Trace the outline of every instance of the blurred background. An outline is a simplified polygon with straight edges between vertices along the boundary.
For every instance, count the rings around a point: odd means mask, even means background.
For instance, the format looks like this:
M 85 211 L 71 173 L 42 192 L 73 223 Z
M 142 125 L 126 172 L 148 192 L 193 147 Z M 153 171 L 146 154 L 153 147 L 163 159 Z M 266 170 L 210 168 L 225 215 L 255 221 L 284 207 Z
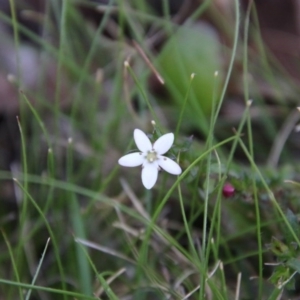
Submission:
M 295 212 L 299 209 L 297 189 L 282 187 L 283 179 L 299 180 L 299 113 L 296 108 L 299 104 L 300 84 L 300 2 L 296 0 L 240 0 L 238 27 L 235 3 L 231 0 L 139 0 L 123 1 L 89 0 L 52 1 L 32 0 L 0 0 L 0 226 L 16 255 L 22 282 L 31 282 L 50 231 L 40 216 L 46 216 L 57 242 L 56 246 L 50 246 L 44 259 L 38 284 L 56 288 L 64 281 L 66 290 L 77 290 L 90 295 L 99 287 L 94 281 L 90 265 L 74 241 L 74 235 L 105 246 L 91 253 L 95 265 L 103 271 L 110 270 L 112 274 L 124 266 L 123 261 L 111 249 L 130 256 L 131 247 L 119 229 L 122 219 L 112 203 L 116 201 L 129 209 L 126 219 L 135 230 L 136 237 L 145 226 L 137 220 L 138 212 L 132 202 L 132 192 L 144 203 L 146 212 L 153 212 L 174 178 L 162 175 L 153 193 L 145 193 L 140 180 L 140 169 L 119 169 L 117 159 L 135 147 L 131 141 L 134 127 L 149 133 L 154 132 L 150 121 L 155 119 L 164 132 L 174 132 L 182 115 L 176 146 L 182 151 L 181 164 L 184 170 L 204 149 L 209 132 L 211 116 L 222 101 L 214 132 L 215 141 L 221 141 L 231 136 L 240 123 L 248 100 L 253 100 L 250 111 L 255 161 L 260 165 L 281 205 Z M 233 166 L 228 175 L 237 192 L 224 213 L 230 221 L 222 230 L 232 238 L 225 241 L 223 259 L 229 261 L 236 256 L 238 263 L 228 263 L 228 291 L 233 293 L 237 270 L 242 270 L 247 278 L 258 275 L 256 255 L 239 259 L 242 253 L 254 251 L 257 247 L 255 234 L 245 236 L 242 232 L 251 226 L 255 209 L 252 190 L 249 184 L 249 163 L 242 149 L 237 149 L 234 154 Z M 127 275 L 115 285 L 119 299 L 167 299 L 154 290 L 140 289 L 132 282 L 136 275 L 134 265 L 126 261 Z M 178 239 L 180 245 L 187 248 L 187 239 L 180 236 L 182 221 L 177 197 L 173 196 L 162 212 L 158 223 L 162 226 L 168 221 L 167 231 Z M 185 199 L 202 199 L 206 184 L 204 166 L 199 166 L 186 178 Z M 1 278 L 16 280 L 16 274 L 12 269 L 6 239 L 0 238 Z M 167 286 L 178 275 L 185 261 L 180 261 L 172 274 L 166 258 L 153 268 L 156 272 L 161 273 Z M 202 236 L 203 204 L 198 208 L 187 202 L 187 207 L 196 236 Z M 264 222 L 273 217 L 266 194 L 258 180 Z M 246 280 L 243 284 L 243 299 L 256 299 L 257 284 Z M 0 299 L 18 299 L 17 292 L 8 285 L 1 285 Z M 275 226 L 264 231 L 266 241 L 270 242 L 271 236 L 283 237 L 279 227 Z M 264 268 L 265 294 L 270 291 L 272 269 Z M 24 209 L 24 198 L 33 198 L 43 212 L 42 215 L 31 205 Z M 178 289 L 171 299 L 178 299 L 192 287 L 192 283 Z M 53 299 L 46 291 L 33 292 L 33 299 Z M 154 238 L 152 254 L 165 252 Z M 298 299 L 300 291 L 296 281 L 293 292 L 285 294 Z M 222 148 L 221 159 L 228 157 L 231 145 Z M 66 264 L 61 268 L 55 264 L 59 255 Z M 13 176 L 24 182 L 21 187 L 12 181 Z M 155 116 L 149 110 L 145 99 L 151 103 Z M 274 256 L 267 253 L 265 259 L 272 261 Z M 247 141 L 249 134 L 246 130 L 242 133 Z M 124 61 L 129 63 L 130 69 L 124 68 Z M 186 106 L 183 111 L 184 100 L 187 96 Z M 130 219 L 130 208 L 134 217 Z M 247 216 L 241 221 L 240 215 Z

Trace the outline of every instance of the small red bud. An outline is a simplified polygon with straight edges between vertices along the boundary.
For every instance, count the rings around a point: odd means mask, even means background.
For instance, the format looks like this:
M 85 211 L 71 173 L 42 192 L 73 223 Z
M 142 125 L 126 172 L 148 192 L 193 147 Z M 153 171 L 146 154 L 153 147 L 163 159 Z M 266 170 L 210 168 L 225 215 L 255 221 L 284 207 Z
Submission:
M 223 188 L 222 192 L 224 197 L 229 198 L 233 196 L 235 192 L 235 188 L 229 183 L 225 183 L 223 187 Z

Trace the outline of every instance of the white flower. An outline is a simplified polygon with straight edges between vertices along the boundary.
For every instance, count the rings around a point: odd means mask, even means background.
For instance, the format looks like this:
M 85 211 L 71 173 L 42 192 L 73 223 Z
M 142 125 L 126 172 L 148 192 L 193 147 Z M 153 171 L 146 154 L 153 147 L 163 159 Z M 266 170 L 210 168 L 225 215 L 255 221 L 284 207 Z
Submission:
M 134 129 L 134 138 L 136 145 L 140 152 L 131 153 L 120 158 L 118 162 L 121 165 L 127 167 L 134 167 L 142 165 L 142 182 L 146 189 L 151 189 L 155 184 L 157 180 L 158 173 L 161 168 L 170 173 L 174 175 L 179 175 L 182 171 L 179 165 L 174 161 L 169 158 L 161 155 L 166 153 L 171 147 L 174 141 L 174 133 L 169 133 L 162 136 L 156 140 L 153 145 L 149 139 L 144 132 L 138 129 Z

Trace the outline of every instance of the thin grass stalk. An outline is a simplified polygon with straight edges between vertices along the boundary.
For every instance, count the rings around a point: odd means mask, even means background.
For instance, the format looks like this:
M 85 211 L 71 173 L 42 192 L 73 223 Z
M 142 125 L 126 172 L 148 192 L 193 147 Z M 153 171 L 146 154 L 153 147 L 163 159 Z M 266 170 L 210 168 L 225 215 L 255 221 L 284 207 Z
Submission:
M 21 63 L 19 49 L 20 49 L 19 32 L 19 26 L 16 14 L 16 11 L 15 0 L 9 0 L 10 9 L 11 15 L 11 21 L 13 29 L 14 43 L 16 54 L 17 75 L 17 81 L 20 82 L 21 82 L 21 76 L 22 78 L 21 69 Z
M 239 36 L 240 24 L 240 13 L 239 2 L 238 0 L 234 0 L 235 8 L 235 21 L 234 38 L 232 50 L 232 52 L 229 64 L 228 69 L 223 87 L 218 105 L 216 110 L 214 124 L 217 122 L 217 119 L 219 115 L 220 110 L 224 100 L 228 86 L 230 78 L 233 68 L 237 50 Z
M 198 20 L 201 15 L 207 10 L 212 1 L 213 0 L 205 0 L 193 13 L 189 18 L 190 20 L 194 21 Z
M 10 244 L 5 232 L 4 229 L 0 229 L 6 245 L 8 250 L 12 265 L 13 272 L 15 276 L 16 279 L 16 283 L 20 283 L 21 282 L 19 273 L 18 268 L 17 262 L 14 257 L 13 251 Z M 20 299 L 23 300 L 24 300 L 24 297 L 23 292 L 21 287 L 19 287 L 18 290 Z
M 184 226 L 188 239 L 190 251 L 192 252 L 192 255 L 193 259 L 198 260 L 199 260 L 199 256 L 197 252 L 194 244 L 195 244 L 192 236 L 191 229 L 191 228 L 187 220 L 186 214 L 185 211 L 181 189 L 180 183 L 179 185 L 178 183 L 177 190 L 178 188 L 178 193 L 180 206 L 182 218 L 183 218 Z
M 83 252 L 86 258 L 95 274 L 102 286 L 107 295 L 110 300 L 117 300 L 119 299 L 115 294 L 109 285 L 104 278 L 104 276 L 100 273 L 98 272 L 96 267 L 93 262 L 84 246 L 79 243 L 78 244 L 79 246 Z M 98 297 L 97 299 L 99 299 Z
M 48 238 L 43 252 L 41 258 L 37 267 L 36 273 L 35 273 L 33 278 L 31 284 L 32 285 L 34 286 L 38 275 L 41 268 L 42 264 L 44 260 L 45 255 L 50 241 L 50 238 Z M 31 295 L 32 289 L 29 289 L 26 295 L 26 296 L 25 300 L 29 300 Z
M 67 289 L 58 289 L 40 286 L 23 283 L 20 283 L 0 278 L 0 283 L 3 284 L 18 287 L 24 289 L 29 289 L 43 291 L 55 294 L 62 295 L 66 300 L 69 295 L 69 297 L 73 297 L 75 299 L 94 300 L 99 300 L 99 298 L 89 296 L 75 292 L 71 292 L 66 290 Z
M 57 241 L 49 223 L 43 212 L 40 208 L 39 206 L 29 193 L 28 190 L 24 189 L 27 188 L 21 184 L 15 177 L 14 180 L 18 185 L 26 196 L 26 197 L 32 204 L 38 212 L 42 219 L 43 219 L 44 223 L 46 226 L 52 241 L 56 260 L 61 278 L 61 283 L 63 291 L 64 290 L 66 290 L 66 279 L 60 257 L 59 249 Z M 67 300 L 65 295 L 63 299 Z
M 138 88 L 149 110 L 151 114 L 152 119 L 155 121 L 157 127 L 160 128 L 160 123 L 158 118 L 157 115 L 153 109 L 151 104 L 139 81 L 131 67 L 128 61 L 125 61 L 124 64 L 125 68 L 127 68 L 134 81 Z
M 63 66 L 63 61 L 65 60 L 67 48 L 67 15 L 69 8 L 69 1 L 63 1 L 61 2 L 62 8 L 61 6 L 60 24 L 59 28 L 60 28 L 59 46 L 58 55 L 58 62 L 56 76 L 56 84 L 55 95 L 54 110 L 56 121 L 56 125 L 57 135 L 59 131 L 59 113 L 60 107 L 61 93 Z
M 277 99 L 280 99 L 281 104 L 284 104 L 284 97 L 281 96 L 281 91 L 278 84 L 271 67 L 269 61 L 268 56 L 271 55 L 270 53 L 266 54 L 267 50 L 264 44 L 264 40 L 261 34 L 260 26 L 256 7 L 255 5 L 251 5 L 252 11 L 253 22 L 256 26 L 256 33 L 254 37 L 258 47 L 259 55 L 260 58 L 265 72 L 262 72 L 262 73 L 271 85 L 273 89 L 276 93 Z M 252 3 L 253 0 L 251 0 Z
M 197 74 L 192 73 L 190 77 L 190 80 L 186 94 L 181 108 L 180 110 L 180 114 L 178 120 L 175 131 L 175 141 L 176 141 L 179 131 L 183 118 L 183 115 L 186 107 L 190 92 L 193 80 L 196 75 Z
M 21 147 L 22 167 L 22 171 L 24 178 L 24 190 L 27 191 L 28 189 L 28 183 L 27 179 L 28 169 L 27 161 L 26 144 L 25 138 L 21 124 L 18 115 L 17 117 L 17 121 L 19 129 L 21 141 Z M 20 204 L 20 213 L 19 217 L 20 221 L 20 236 L 23 237 L 24 235 L 25 226 L 28 210 L 28 200 L 27 193 L 23 191 L 21 199 L 16 199 L 20 201 L 19 206 Z M 22 259 L 23 248 L 23 239 L 19 239 L 18 241 L 17 250 L 17 264 L 21 269 L 23 258 Z
M 52 148 L 52 144 L 47 131 L 45 127 L 44 123 L 39 115 L 37 111 L 31 103 L 24 92 L 22 91 L 20 91 L 22 97 L 27 105 L 31 111 L 33 115 L 37 121 L 46 139 L 47 144 L 50 149 Z
M 253 39 L 257 46 L 258 50 L 258 56 L 260 59 L 262 65 L 261 72 L 266 80 L 272 87 L 272 91 L 276 93 L 275 99 L 282 99 L 286 98 L 281 94 L 281 90 L 278 89 L 278 85 L 270 65 L 270 60 L 269 60 L 272 55 L 268 50 L 264 44 L 264 41 L 261 35 L 260 26 L 257 14 L 257 10 L 255 4 L 251 6 L 252 10 L 252 14 L 251 14 L 253 22 L 252 27 L 254 28 L 253 33 Z M 269 138 L 273 140 L 276 135 L 278 131 L 275 123 L 270 116 L 268 106 L 264 104 L 266 103 L 262 96 L 257 99 L 255 99 L 260 105 L 261 112 L 264 117 L 265 118 L 261 118 L 266 129 L 265 130 Z M 281 100 L 281 109 L 284 110 L 284 104 Z M 260 88 L 258 85 L 257 92 L 260 92 Z
M 262 295 L 263 281 L 262 283 L 263 273 L 262 241 L 261 234 L 261 225 L 260 210 L 258 196 L 256 181 L 254 175 L 251 175 L 254 198 L 256 218 L 257 229 L 256 234 L 257 232 L 258 254 L 258 271 L 259 275 L 258 292 L 258 299 L 261 299 Z M 243 58 L 243 82 L 244 87 L 245 103 L 250 100 L 249 99 L 248 72 L 248 40 L 249 26 L 250 14 L 253 1 L 251 0 L 248 5 L 246 12 L 245 20 L 244 33 L 244 40 L 243 51 L 244 49 Z M 247 118 L 247 125 L 248 137 L 249 149 L 250 155 L 254 158 L 253 141 L 253 137 L 251 120 L 250 109 L 247 112 L 248 117 Z
M 91 276 L 90 267 L 87 257 L 83 255 L 79 245 L 75 244 L 76 251 L 77 265 L 79 271 L 78 275 L 81 289 L 82 293 L 88 295 L 92 295 L 93 291 L 92 290 L 92 280 Z M 74 233 L 77 237 L 81 238 L 86 239 L 86 231 L 83 223 L 82 216 L 76 195 L 72 193 L 70 198 L 69 207 L 71 220 Z M 68 141 L 66 164 L 67 176 L 67 181 L 72 183 L 73 179 L 73 171 L 74 173 L 73 164 L 73 142 L 71 138 L 69 138 Z
M 222 291 L 221 293 L 223 297 L 224 295 L 224 299 L 228 299 L 227 291 L 226 280 L 226 275 L 225 275 L 223 262 L 221 262 L 220 265 L 221 281 L 221 286 Z
M 211 164 L 212 153 L 210 152 L 207 156 L 206 174 L 205 179 L 205 193 L 204 200 L 203 223 L 203 228 L 202 245 L 202 250 L 200 255 L 204 271 L 204 274 L 206 274 L 208 269 L 208 262 L 210 254 L 208 250 L 210 242 L 209 241 L 210 239 L 207 240 L 207 230 L 208 212 L 209 200 L 210 186 Z M 206 147 L 211 148 L 213 144 L 214 138 L 214 116 L 218 113 L 216 110 L 216 80 L 214 82 L 214 90 L 212 102 L 212 108 L 209 131 L 207 138 Z M 202 276 L 201 281 L 201 286 L 204 286 L 206 280 L 206 276 Z M 199 296 L 202 297 L 201 295 L 205 293 L 203 288 L 199 290 Z M 212 229 L 213 227 L 213 223 L 212 223 Z M 212 234 L 212 230 L 210 231 Z M 219 210 L 220 212 L 220 205 Z M 217 208 L 217 206 L 214 207 Z M 216 75 L 215 78 L 216 79 Z

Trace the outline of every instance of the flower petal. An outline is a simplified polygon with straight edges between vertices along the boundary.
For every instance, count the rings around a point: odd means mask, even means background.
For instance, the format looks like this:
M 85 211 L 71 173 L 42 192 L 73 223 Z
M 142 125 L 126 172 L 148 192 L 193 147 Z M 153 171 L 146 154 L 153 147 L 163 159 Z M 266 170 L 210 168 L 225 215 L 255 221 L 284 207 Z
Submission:
M 143 163 L 145 159 L 141 152 L 136 152 L 134 153 L 128 154 L 120 158 L 118 161 L 119 164 L 126 167 L 135 167 L 143 164 Z
M 158 174 L 158 165 L 155 163 L 145 163 L 142 170 L 142 182 L 145 188 L 147 189 L 151 189 L 155 184 L 157 180 Z
M 180 166 L 174 161 L 167 157 L 163 156 L 161 156 L 158 163 L 160 164 L 158 165 L 166 171 L 170 173 L 170 174 L 177 175 L 181 174 L 182 171 Z
M 145 152 L 152 150 L 152 144 L 147 136 L 144 132 L 139 129 L 135 129 L 134 132 L 134 139 L 137 147 L 140 151 Z
M 170 133 L 166 134 L 157 139 L 153 146 L 154 150 L 160 155 L 161 155 L 167 152 L 171 147 L 174 141 L 174 135 L 173 133 Z

